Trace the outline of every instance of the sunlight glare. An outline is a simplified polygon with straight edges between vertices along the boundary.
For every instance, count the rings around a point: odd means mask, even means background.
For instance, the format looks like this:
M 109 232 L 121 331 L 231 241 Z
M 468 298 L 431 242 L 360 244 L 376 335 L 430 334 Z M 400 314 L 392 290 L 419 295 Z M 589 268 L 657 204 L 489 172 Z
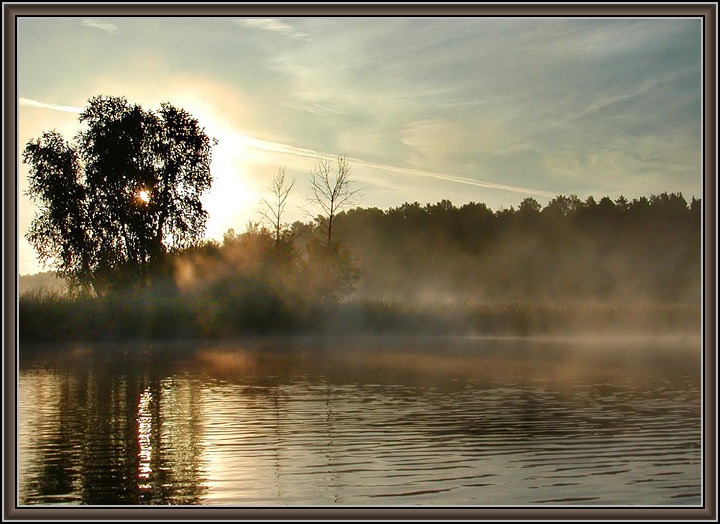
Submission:
M 150 195 L 148 191 L 144 189 L 143 189 L 138 192 L 137 197 L 141 202 L 146 204 L 150 202 Z
M 150 489 L 151 485 L 149 481 L 152 471 L 151 459 L 152 459 L 151 437 L 152 433 L 152 415 L 150 409 L 150 405 L 152 401 L 152 393 L 147 387 L 141 395 L 138 407 L 138 413 L 137 417 L 138 423 L 138 428 L 137 432 L 138 436 L 139 453 L 138 474 L 138 487 L 141 489 Z
M 257 161 L 257 152 L 237 138 L 238 134 L 219 125 L 215 134 L 220 143 L 214 148 L 212 162 L 213 185 L 208 193 L 203 196 L 203 204 L 209 213 L 206 234 L 209 238 L 222 238 L 222 234 L 230 228 L 241 231 L 249 220 L 256 219 L 257 208 L 260 197 L 250 174 L 259 171 L 260 165 Z

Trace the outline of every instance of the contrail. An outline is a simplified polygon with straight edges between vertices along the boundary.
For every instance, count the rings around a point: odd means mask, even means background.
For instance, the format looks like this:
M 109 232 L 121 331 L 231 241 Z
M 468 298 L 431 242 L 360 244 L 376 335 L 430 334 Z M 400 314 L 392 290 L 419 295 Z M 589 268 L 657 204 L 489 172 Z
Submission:
M 495 183 L 476 180 L 471 178 L 461 177 L 434 172 L 393 166 L 385 164 L 378 164 L 352 158 L 351 161 L 364 166 L 416 176 L 420 176 L 429 177 L 452 182 L 492 189 L 509 191 L 517 193 L 538 195 L 553 198 L 557 195 L 547 191 Z
M 82 113 L 83 109 L 78 107 L 57 105 L 53 104 L 49 104 L 26 98 L 20 97 L 19 100 L 19 104 L 23 106 L 35 107 L 40 108 L 47 109 L 64 112 L 75 113 L 79 114 Z
M 114 34 L 118 34 L 119 30 L 116 26 L 109 22 L 104 20 L 94 19 L 82 19 L 82 25 L 95 28 Z
M 348 158 L 349 161 L 357 165 L 414 176 L 420 176 L 469 185 L 491 189 L 508 191 L 517 193 L 535 195 L 554 198 L 557 194 L 547 191 L 482 181 L 464 177 L 460 177 L 446 174 L 371 162 L 356 158 Z M 237 134 L 236 138 L 246 144 L 259 149 L 278 153 L 291 154 L 308 158 L 326 158 L 330 155 L 313 150 L 254 138 Z
M 490 189 L 507 191 L 524 194 L 535 195 L 552 198 L 557 195 L 548 191 L 483 181 L 441 173 L 369 162 L 356 158 L 348 158 L 348 160 L 358 165 L 381 170 L 389 171 L 412 176 L 419 176 Z M 303 157 L 320 159 L 334 156 L 314 150 L 256 138 L 238 133 L 233 133 L 234 139 L 247 145 L 258 149 L 277 153 L 294 155 Z M 82 108 L 49 104 L 26 98 L 19 98 L 20 105 L 43 108 L 58 111 L 74 113 L 82 113 Z
M 303 157 L 320 159 L 329 156 L 329 155 L 311 149 L 303 148 L 275 142 L 259 139 L 236 133 L 233 133 L 233 138 L 247 145 L 263 150 L 272 152 L 290 154 Z

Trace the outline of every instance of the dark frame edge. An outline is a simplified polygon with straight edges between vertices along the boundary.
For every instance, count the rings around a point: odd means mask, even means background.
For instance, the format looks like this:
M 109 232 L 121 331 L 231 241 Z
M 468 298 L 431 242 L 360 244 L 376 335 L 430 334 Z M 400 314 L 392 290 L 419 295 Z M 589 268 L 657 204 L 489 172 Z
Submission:
M 537 520 L 566 520 L 606 518 L 624 520 L 717 520 L 717 500 L 711 496 L 717 493 L 717 449 L 706 442 L 703 468 L 704 482 L 704 506 L 699 508 L 621 507 L 576 508 L 568 507 L 513 507 L 509 508 L 479 507 L 416 508 L 412 507 L 314 508 L 143 507 L 31 508 L 17 506 L 15 435 L 6 433 L 3 443 L 3 520 L 126 520 L 137 516 L 139 520 L 193 520 L 212 512 L 211 520 L 257 519 L 320 520 L 352 519 L 383 520 L 415 519 L 420 520 L 475 520 L 479 518 L 498 520 L 532 519 Z M 16 48 L 16 17 L 46 15 L 56 10 L 68 16 L 97 15 L 126 15 L 129 7 L 139 16 L 166 14 L 170 8 L 176 16 L 191 16 L 212 11 L 212 16 L 274 14 L 279 6 L 289 15 L 345 15 L 368 14 L 368 7 L 384 15 L 407 14 L 407 4 L 364 5 L 316 4 L 301 5 L 245 4 L 232 5 L 207 3 L 190 5 L 156 4 L 3 4 L 3 110 L 4 162 L 3 191 L 4 201 L 3 220 L 4 250 L 3 299 L 4 388 L 3 425 L 15 428 L 16 404 L 15 374 L 17 363 L 17 237 L 17 95 L 15 82 Z M 704 260 L 704 377 L 705 391 L 704 418 L 714 421 L 717 414 L 717 363 L 716 258 L 716 182 L 714 175 L 717 171 L 717 113 L 716 52 L 717 3 L 692 4 L 652 5 L 659 16 L 703 16 L 705 77 L 704 78 L 703 152 Z M 547 13 L 547 5 L 520 4 L 508 5 L 487 4 L 473 5 L 448 3 L 411 7 L 418 16 L 437 14 L 503 16 L 522 9 L 527 16 Z M 558 4 L 556 8 L 566 16 L 590 16 L 607 14 L 607 5 Z M 648 3 L 612 6 L 625 17 L 647 14 Z M 716 443 L 715 425 L 706 424 L 704 436 Z
M 129 3 L 79 3 L 69 4 L 35 3 L 26 4 L 18 3 L 5 4 L 3 8 L 11 10 L 14 16 L 34 16 L 51 15 L 56 12 L 69 16 L 128 16 L 128 10 L 132 10 L 132 16 L 168 16 L 168 11 L 172 11 L 171 16 L 242 16 L 277 15 L 278 9 L 282 9 L 282 16 L 296 16 L 367 15 L 371 11 L 373 16 L 407 16 L 410 8 L 414 16 L 470 16 L 474 15 L 497 16 L 517 16 L 519 9 L 524 16 L 548 16 L 548 9 L 556 10 L 555 16 L 606 16 L 610 7 L 620 16 L 646 16 L 649 8 L 653 9 L 654 16 L 704 16 L 716 10 L 716 5 L 709 3 L 660 3 L 655 5 L 646 3 L 613 4 L 593 3 L 560 3 L 556 4 L 512 3 L 437 2 L 433 3 L 365 3 L 357 2 L 347 3 L 319 2 L 294 4 L 290 2 L 276 3 L 208 3 Z
M 658 507 L 631 510 L 643 513 L 639 515 L 628 514 L 628 508 L 574 508 L 570 507 L 554 508 L 510 507 L 506 508 L 440 507 L 435 508 L 419 507 L 355 507 L 339 508 L 285 507 L 249 508 L 183 507 L 175 509 L 164 507 L 134 507 L 125 508 L 40 508 L 16 509 L 10 516 L 15 520 L 59 521 L 110 520 L 116 521 L 131 520 L 162 520 L 173 521 L 196 520 L 270 520 L 293 521 L 354 520 L 358 521 L 375 520 L 389 521 L 398 520 L 439 521 L 443 520 L 464 521 L 491 520 L 498 521 L 515 520 L 532 521 L 571 521 L 603 519 L 626 521 L 647 521 L 714 520 L 706 510 L 701 508 L 671 508 L 665 509 Z
M 3 299 L 3 427 L 4 431 L 3 452 L 4 481 L 3 486 L 3 520 L 13 515 L 17 509 L 15 482 L 9 483 L 9 479 L 16 480 L 16 435 L 7 431 L 8 427 L 16 428 L 16 391 L 15 387 L 17 344 L 16 332 L 17 322 L 17 290 L 18 282 L 17 249 L 17 162 L 17 133 L 16 126 L 17 118 L 15 72 L 16 57 L 15 18 L 10 7 L 3 5 L 3 12 L 3 152 Z
M 704 377 L 704 410 L 703 414 L 704 426 L 704 462 L 703 466 L 704 492 L 704 504 L 710 518 L 717 521 L 717 408 L 717 350 L 718 345 L 717 330 L 717 239 L 716 219 L 717 215 L 717 181 L 714 176 L 717 172 L 717 74 L 712 65 L 717 65 L 717 4 L 710 6 L 703 18 L 704 79 L 703 150 L 703 182 L 704 236 L 702 240 L 704 247 L 704 298 L 702 306 L 704 313 Z

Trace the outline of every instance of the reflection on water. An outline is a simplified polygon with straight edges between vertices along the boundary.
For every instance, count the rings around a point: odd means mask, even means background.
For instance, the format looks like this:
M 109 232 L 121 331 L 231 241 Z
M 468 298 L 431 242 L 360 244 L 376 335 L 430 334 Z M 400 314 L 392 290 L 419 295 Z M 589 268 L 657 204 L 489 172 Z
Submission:
M 81 352 L 34 353 L 22 356 L 19 380 L 19 500 L 21 504 L 393 505 L 398 504 L 489 505 L 527 504 L 696 505 L 701 503 L 699 342 L 678 340 L 624 341 L 455 339 L 438 342 L 324 349 L 309 343 L 289 347 L 91 348 Z

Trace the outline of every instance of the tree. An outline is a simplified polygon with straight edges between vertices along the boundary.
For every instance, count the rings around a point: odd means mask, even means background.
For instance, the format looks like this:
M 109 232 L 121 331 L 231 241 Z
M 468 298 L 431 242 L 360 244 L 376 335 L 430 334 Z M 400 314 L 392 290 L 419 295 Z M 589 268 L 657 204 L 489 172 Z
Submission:
M 618 211 L 623 212 L 627 211 L 629 208 L 630 203 L 629 202 L 623 195 L 620 195 L 615 201 L 616 207 Z
M 539 217 L 542 207 L 537 201 L 537 200 L 531 197 L 527 197 L 520 203 L 517 212 L 521 219 L 526 222 L 530 222 L 535 220 Z
M 352 187 L 354 182 L 350 173 L 351 169 L 345 156 L 337 156 L 337 170 L 330 159 L 322 159 L 311 173 L 309 202 L 321 208 L 322 213 L 316 220 L 324 236 L 324 242 L 310 241 L 306 247 L 308 258 L 306 267 L 309 271 L 307 279 L 310 288 L 319 296 L 326 299 L 337 300 L 351 293 L 359 277 L 360 272 L 347 249 L 334 237 L 334 227 L 337 216 L 343 209 L 355 203 L 354 199 L 360 194 L 360 189 Z
M 294 180 L 288 181 L 286 178 L 285 167 L 279 169 L 271 183 L 270 188 L 273 197 L 271 202 L 264 198 L 261 201 L 262 206 L 260 213 L 263 217 L 271 226 L 274 239 L 274 243 L 276 248 L 280 246 L 281 241 L 287 232 L 288 228 L 287 224 L 283 221 L 284 213 L 288 197 L 294 185 Z
M 542 211 L 543 214 L 551 216 L 553 218 L 560 218 L 571 214 L 581 208 L 583 202 L 575 195 L 568 196 L 564 195 L 558 195 L 550 201 Z
M 38 253 L 41 262 L 54 268 L 75 287 L 92 288 L 99 293 L 130 286 L 146 279 L 152 267 L 160 265 L 168 252 L 192 246 L 204 233 L 207 216 L 199 198 L 211 185 L 211 147 L 218 142 L 210 140 L 194 117 L 168 103 L 163 103 L 157 112 L 147 111 L 121 97 L 95 96 L 78 118 L 86 127 L 75 136 L 74 145 L 69 145 L 57 131 L 45 132 L 40 139 L 29 141 L 23 153 L 23 161 L 30 166 L 28 195 L 40 208 L 26 237 Z
M 314 299 L 320 299 L 333 302 L 341 299 L 353 292 L 357 282 L 361 276 L 361 272 L 347 249 L 337 241 L 327 245 L 315 238 L 310 241 L 306 248 L 308 258 L 301 273 L 301 280 L 304 293 Z
M 534 198 L 528 197 L 523 200 L 520 204 L 518 208 L 518 212 L 530 216 L 535 216 L 539 214 L 542 208 L 542 207 Z
M 339 211 L 350 205 L 354 204 L 354 199 L 360 194 L 360 189 L 352 188 L 353 182 L 350 172 L 350 167 L 345 156 L 338 156 L 337 163 L 337 171 L 334 173 L 332 160 L 321 159 L 317 166 L 313 168 L 311 174 L 309 202 L 321 208 L 323 214 L 317 219 L 326 239 L 326 245 L 330 247 L 333 240 L 333 228 L 335 219 Z

